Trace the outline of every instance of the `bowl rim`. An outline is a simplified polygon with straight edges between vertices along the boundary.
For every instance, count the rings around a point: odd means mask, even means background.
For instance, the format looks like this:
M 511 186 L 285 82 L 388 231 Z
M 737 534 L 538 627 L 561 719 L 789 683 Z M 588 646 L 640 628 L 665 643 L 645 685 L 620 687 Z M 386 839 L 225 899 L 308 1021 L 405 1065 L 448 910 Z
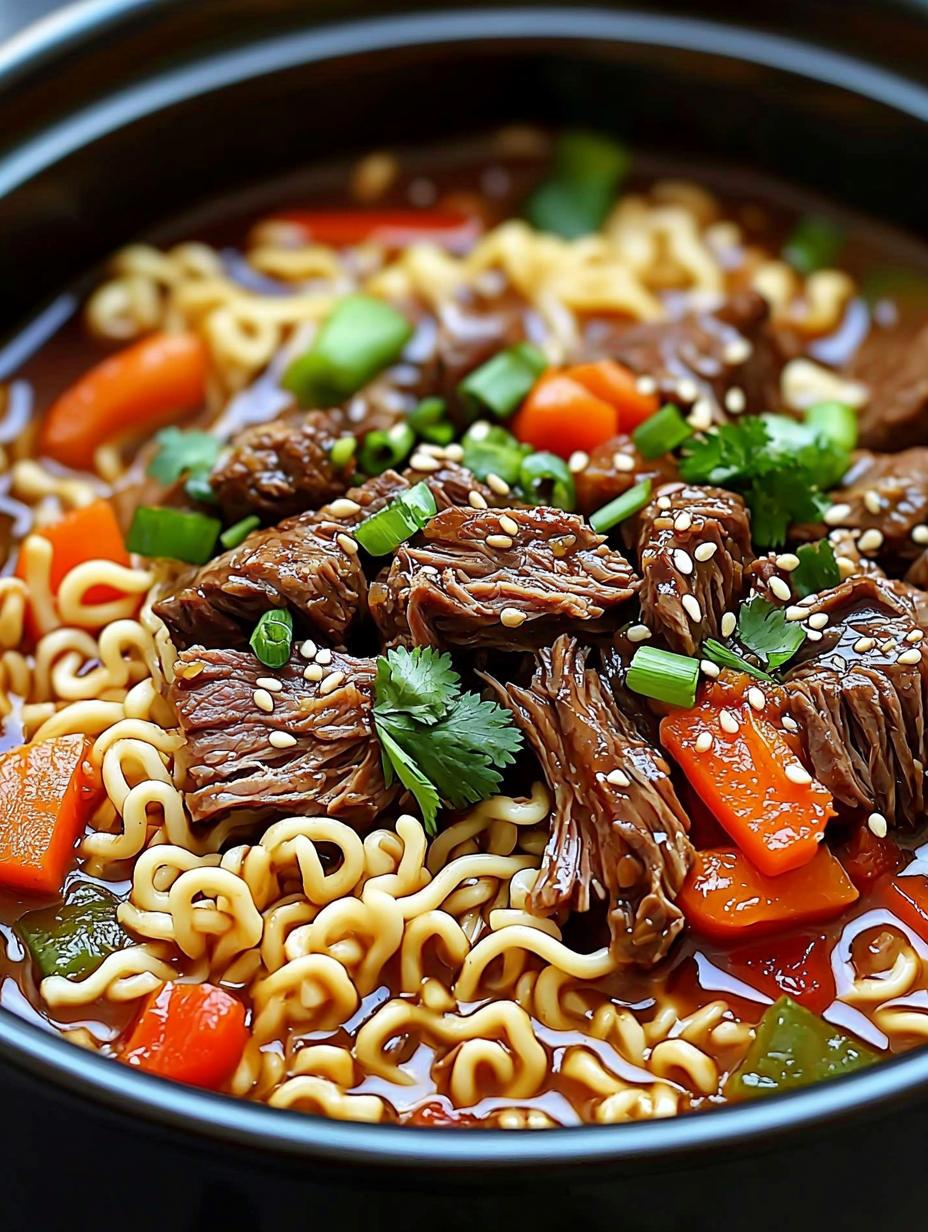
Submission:
M 80 1097 L 90 1097 L 110 1110 L 205 1139 L 268 1153 L 343 1162 L 439 1168 L 555 1166 L 657 1162 L 702 1154 L 717 1147 L 763 1147 L 806 1129 L 877 1113 L 884 1116 L 928 1088 L 928 1048 L 885 1061 L 858 1074 L 793 1093 L 663 1120 L 514 1134 L 492 1129 L 457 1132 L 332 1120 L 187 1087 L 147 1075 L 91 1053 L 0 1006 L 0 1057 L 13 1066 Z M 625 42 L 743 60 L 863 96 L 923 122 L 928 122 L 928 89 L 867 62 L 789 37 L 708 20 L 629 10 L 521 5 L 504 8 L 430 11 L 330 22 L 207 54 L 101 97 L 62 121 L 53 122 L 0 158 L 0 195 L 10 192 L 72 151 L 153 110 L 287 67 L 356 53 L 435 44 L 494 40 L 512 43 Z M 174 0 L 82 0 L 24 30 L 0 50 L 0 86 L 44 68 L 55 55 L 76 50 L 105 31 L 110 36 L 136 15 L 168 8 Z

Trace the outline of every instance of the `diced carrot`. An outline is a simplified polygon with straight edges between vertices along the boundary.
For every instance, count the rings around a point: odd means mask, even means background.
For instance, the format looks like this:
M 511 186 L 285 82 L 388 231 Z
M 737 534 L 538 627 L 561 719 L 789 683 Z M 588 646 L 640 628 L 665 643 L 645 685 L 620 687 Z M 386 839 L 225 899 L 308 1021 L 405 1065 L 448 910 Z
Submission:
M 566 374 L 589 390 L 592 394 L 613 406 L 619 414 L 619 431 L 629 434 L 659 409 L 660 400 L 656 394 L 641 393 L 637 386 L 638 378 L 632 370 L 612 360 L 606 359 L 568 368 Z
M 769 876 L 783 874 L 810 862 L 815 856 L 829 819 L 835 814 L 830 793 L 817 781 L 795 783 L 785 772 L 789 764 L 802 769 L 778 728 L 743 702 L 731 703 L 722 692 L 709 691 L 693 709 L 674 711 L 661 721 L 660 738 L 710 811 L 758 869 Z M 737 730 L 729 733 L 721 724 L 723 710 L 737 718 Z M 696 741 L 706 733 L 712 738 L 709 748 L 700 752 Z
M 147 1000 L 119 1058 L 126 1064 L 166 1078 L 203 1088 L 217 1090 L 230 1078 L 238 1063 L 249 1037 L 244 1004 L 228 992 L 214 985 L 166 983 Z
M 735 947 L 716 959 L 723 968 L 756 989 L 776 999 L 785 994 L 814 1012 L 820 1013 L 830 1005 L 836 994 L 829 939 L 824 933 L 802 931 L 778 938 L 775 948 L 768 941 Z
M 850 838 L 839 850 L 838 854 L 843 866 L 858 889 L 863 890 L 887 874 L 898 872 L 905 863 L 905 856 L 897 844 L 887 837 L 879 837 L 872 832 L 866 823 L 860 823 Z
M 319 244 L 337 248 L 368 243 L 395 250 L 417 243 L 426 242 L 454 252 L 465 252 L 480 235 L 482 228 L 478 218 L 456 210 L 362 209 L 335 211 L 294 209 L 277 212 L 258 223 L 258 231 L 273 228 L 292 243 Z
M 0 883 L 4 888 L 54 894 L 61 890 L 74 847 L 99 797 L 99 787 L 88 763 L 90 741 L 81 735 L 69 735 L 12 749 L 0 756 Z
M 858 898 L 858 892 L 829 848 L 822 846 L 809 864 L 775 877 L 765 876 L 737 849 L 714 849 L 696 853 L 694 865 L 678 896 L 678 902 L 689 922 L 696 931 L 714 940 L 731 941 L 800 924 L 807 924 L 833 918 Z
M 549 371 L 537 381 L 514 419 L 512 430 L 517 439 L 533 446 L 536 450 L 551 452 L 568 459 L 575 451 L 588 452 L 618 432 L 618 416 L 615 408 L 592 393 L 584 386 L 563 372 Z
M 50 590 L 56 595 L 65 576 L 77 565 L 90 560 L 108 560 L 126 566 L 131 562 L 114 512 L 108 500 L 100 500 L 88 506 L 72 511 L 55 523 L 38 529 L 37 533 L 51 542 L 53 553 L 50 569 Z M 101 603 L 120 597 L 122 593 L 111 587 L 101 585 L 91 588 L 86 594 L 87 603 Z M 24 563 L 21 557 L 16 566 L 16 577 L 25 577 Z
M 61 394 L 47 412 L 39 438 L 39 452 L 75 469 L 91 469 L 97 447 L 129 433 L 147 434 L 202 404 L 206 394 L 207 356 L 203 342 L 193 333 L 155 333 L 102 361 Z

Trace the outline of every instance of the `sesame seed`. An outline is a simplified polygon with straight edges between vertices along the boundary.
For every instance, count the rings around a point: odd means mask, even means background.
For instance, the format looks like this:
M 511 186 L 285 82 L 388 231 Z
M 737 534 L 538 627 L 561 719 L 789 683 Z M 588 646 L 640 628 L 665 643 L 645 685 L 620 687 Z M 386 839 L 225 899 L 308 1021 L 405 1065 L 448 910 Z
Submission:
M 663 515 L 655 518 L 653 524 L 654 529 L 662 530 L 667 529 L 672 529 L 673 523 L 672 519 L 669 516 Z
M 746 397 L 744 391 L 738 387 L 733 387 L 727 391 L 724 399 L 725 407 L 730 413 L 736 415 L 740 414 L 745 410 L 746 404 Z
M 488 436 L 491 430 L 491 424 L 485 420 L 478 420 L 469 429 L 468 434 L 472 440 L 483 440 Z
M 786 777 L 792 782 L 798 785 L 809 785 L 812 781 L 812 776 L 798 763 L 792 763 L 786 766 L 785 771 Z
M 723 730 L 729 734 L 736 734 L 740 729 L 740 723 L 736 715 L 729 710 L 723 709 L 720 714 L 720 723 Z
M 674 565 L 683 574 L 688 575 L 692 573 L 694 568 L 692 559 L 685 550 L 677 548 L 672 553 Z
M 471 490 L 468 495 L 468 503 L 473 509 L 480 510 L 484 510 L 488 508 L 487 501 L 479 491 L 475 490 Z
M 790 605 L 785 610 L 785 614 L 786 620 L 792 622 L 804 620 L 808 614 L 807 608 L 797 605 Z
M 881 813 L 874 811 L 869 815 L 867 823 L 868 827 L 873 834 L 880 838 L 885 838 L 888 831 L 888 826 L 887 819 Z
M 635 460 L 631 455 L 617 451 L 613 456 L 613 465 L 617 471 L 624 472 L 630 472 L 634 470 L 635 466 Z
M 464 452 L 463 447 L 457 443 L 452 443 L 445 447 L 445 457 L 449 460 L 455 462 L 459 462 L 463 460 Z
M 822 629 L 827 626 L 829 618 L 827 613 L 823 612 L 819 612 L 808 617 L 808 626 L 813 629 Z
M 897 662 L 908 665 L 915 664 L 921 661 L 921 651 L 916 648 L 912 648 L 901 653 L 898 657 Z
M 795 733 L 799 731 L 799 724 L 789 715 L 783 715 L 781 722 L 783 727 L 788 731 Z
M 784 580 L 777 576 L 771 576 L 769 583 L 769 589 L 774 596 L 782 601 L 787 602 L 791 597 L 791 591 L 789 586 Z
M 786 572 L 792 572 L 799 566 L 800 560 L 798 556 L 792 553 L 781 553 L 776 558 L 775 562 L 778 567 Z
M 510 485 L 496 473 L 489 473 L 486 478 L 486 483 L 495 494 L 502 495 L 507 495 L 510 491 Z
M 628 640 L 634 643 L 640 642 L 651 638 L 652 633 L 646 624 L 634 624 L 627 629 L 626 634 Z
M 280 692 L 283 688 L 283 684 L 279 679 L 267 677 L 257 678 L 256 685 L 271 692 Z
M 590 460 L 589 454 L 581 450 L 577 450 L 572 453 L 568 461 L 569 470 L 573 473 L 579 473 L 586 469 L 589 464 Z
M 519 531 L 518 523 L 510 515 L 502 515 L 499 520 L 500 529 L 508 535 L 513 536 L 517 535 Z
M 325 673 L 323 667 L 315 663 L 309 665 L 304 669 L 303 678 L 308 681 L 315 682 L 321 681 Z
M 359 550 L 358 545 L 352 537 L 344 533 L 339 533 L 336 537 L 336 541 L 343 550 L 350 555 L 356 555 Z
M 880 649 L 882 653 L 887 654 L 896 649 L 897 643 L 894 638 L 889 638 L 880 644 Z
M 874 648 L 876 644 L 875 640 L 871 637 L 862 637 L 854 643 L 853 648 L 857 653 L 864 653 Z
M 874 515 L 879 514 L 882 508 L 882 501 L 878 492 L 874 489 L 869 489 L 864 494 L 863 500 L 867 511 Z
M 334 517 L 338 519 L 351 516 L 359 512 L 361 507 L 358 503 L 348 498 L 339 498 L 332 502 L 328 508 L 328 512 Z
M 412 468 L 418 471 L 427 473 L 439 470 L 441 466 L 441 462 L 436 458 L 424 453 L 419 450 L 410 459 L 409 464 Z
M 257 708 L 265 712 L 269 713 L 273 711 L 274 703 L 271 694 L 265 689 L 257 688 L 253 694 L 253 701 Z
M 424 443 L 420 442 L 417 447 L 418 451 L 423 454 L 443 460 L 446 456 L 446 451 L 444 447 L 440 445 L 432 443 Z
M 799 600 L 799 606 L 809 608 L 814 607 L 818 600 L 817 595 L 813 594 L 806 596 Z
M 865 552 L 877 551 L 882 546 L 884 539 L 882 532 L 875 528 L 870 528 L 863 533 L 858 541 L 858 547 L 860 551 Z
M 617 768 L 613 770 L 606 775 L 606 781 L 611 784 L 623 787 L 630 787 L 631 781 L 626 773 L 622 770 Z
M 657 507 L 662 510 L 671 510 L 672 504 L 670 497 L 663 495 L 656 500 Z
M 924 636 L 924 632 L 920 629 L 912 629 L 905 637 L 905 641 L 912 643 L 918 642 L 922 640 Z
M 505 607 L 500 614 L 500 622 L 505 626 L 511 628 L 516 628 L 522 625 L 527 619 L 527 613 L 513 607 Z
M 297 743 L 296 739 L 292 734 L 282 731 L 272 731 L 269 736 L 269 743 L 274 747 L 278 749 L 284 749 L 292 747 Z
M 649 396 L 657 392 L 657 381 L 651 376 L 647 375 L 643 375 L 638 377 L 635 383 L 637 391 L 642 395 Z
M 851 506 L 845 503 L 835 503 L 824 513 L 824 520 L 827 525 L 832 526 L 840 525 L 852 512 Z
M 512 538 L 507 535 L 497 534 L 493 534 L 486 537 L 486 542 L 489 547 L 496 549 L 504 550 L 512 547 L 513 543 Z
M 698 753 L 705 753 L 712 747 L 713 739 L 711 733 L 707 731 L 702 731 L 697 737 L 695 743 L 695 748 Z
M 703 614 L 699 603 L 693 595 L 687 595 L 682 596 L 681 602 L 684 609 L 687 614 L 693 622 L 701 622 Z
M 765 707 L 766 703 L 766 697 L 762 690 L 755 686 L 751 686 L 747 691 L 747 698 L 751 707 L 758 711 L 762 711 Z
M 326 666 L 332 663 L 332 651 L 328 648 L 321 648 L 316 655 L 316 663 Z
M 685 510 L 677 514 L 674 520 L 674 529 L 682 532 L 690 529 L 692 522 L 692 516 Z
M 702 542 L 694 549 L 694 556 L 697 561 L 705 562 L 711 559 L 715 554 L 717 550 L 717 544 L 709 542 Z
M 307 659 L 312 659 L 316 656 L 317 650 L 316 644 L 311 639 L 307 639 L 302 644 L 300 650 L 301 656 Z
M 857 568 L 857 563 L 850 557 L 843 555 L 836 556 L 836 564 L 838 565 L 840 577 L 844 580 L 855 572 Z
M 928 525 L 924 524 L 919 524 L 914 527 L 911 532 L 911 537 L 914 543 L 922 545 L 928 544 Z
M 696 382 L 688 378 L 684 378 L 677 382 L 676 391 L 682 401 L 690 403 L 694 402 L 699 396 L 699 388 Z
M 734 633 L 737 623 L 734 613 L 730 612 L 724 612 L 721 618 L 720 625 L 721 632 L 724 637 L 729 637 Z
M 713 420 L 712 405 L 707 398 L 697 398 L 690 413 L 687 417 L 687 421 L 696 431 L 707 431 L 712 425 Z
M 700 669 L 703 674 L 710 678 L 717 678 L 720 674 L 720 666 L 709 660 L 704 659 L 700 661 Z
M 813 629 L 808 629 L 806 635 L 809 640 L 815 642 L 822 640 L 822 634 L 820 631 Z
M 328 675 L 321 684 L 319 689 L 320 695 L 327 696 L 339 687 L 345 680 L 347 675 L 342 671 L 336 671 Z
M 733 339 L 726 343 L 723 349 L 723 358 L 726 364 L 730 366 L 739 365 L 747 361 L 751 354 L 753 349 L 747 338 L 739 337 Z

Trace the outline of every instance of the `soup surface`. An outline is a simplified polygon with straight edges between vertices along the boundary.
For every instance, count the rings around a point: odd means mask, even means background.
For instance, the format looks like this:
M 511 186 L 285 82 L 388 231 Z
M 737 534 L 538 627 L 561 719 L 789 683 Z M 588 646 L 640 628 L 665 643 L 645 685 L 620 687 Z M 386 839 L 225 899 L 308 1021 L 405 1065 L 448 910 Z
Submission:
M 928 696 L 928 257 L 914 242 L 757 180 L 647 160 L 596 134 L 508 130 L 451 151 L 381 153 L 268 190 L 122 250 L 82 293 L 66 294 L 35 326 L 45 341 L 0 377 L 0 526 L 5 567 L 0 583 L 0 1004 L 121 1064 L 260 1102 L 345 1119 L 441 1126 L 532 1128 L 662 1117 L 832 1079 L 922 1043 L 928 1033 L 928 848 L 923 851 Z

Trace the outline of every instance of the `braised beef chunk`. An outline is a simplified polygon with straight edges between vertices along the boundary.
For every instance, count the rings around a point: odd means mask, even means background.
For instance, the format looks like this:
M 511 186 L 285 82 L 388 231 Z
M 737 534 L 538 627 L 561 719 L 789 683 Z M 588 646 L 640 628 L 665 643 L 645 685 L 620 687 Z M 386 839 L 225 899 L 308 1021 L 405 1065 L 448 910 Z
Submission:
M 588 326 L 582 351 L 584 358 L 612 358 L 654 382 L 663 399 L 688 405 L 704 398 L 714 421 L 724 421 L 730 413 L 775 411 L 780 404 L 779 377 L 786 358 L 768 321 L 769 307 L 757 292 L 747 291 L 735 295 L 717 311 L 694 312 L 675 319 L 622 327 L 612 322 L 594 321 Z
M 608 898 L 612 951 L 622 964 L 654 965 L 666 954 L 685 921 L 674 900 L 693 861 L 688 819 L 677 798 L 663 757 L 639 736 L 597 671 L 588 666 L 589 651 L 565 635 L 537 655 L 537 670 L 529 688 L 492 682 L 501 702 L 507 705 L 533 748 L 550 787 L 554 802 L 550 833 L 538 877 L 529 900 L 531 910 L 547 917 L 564 906 L 584 913 L 599 898 Z
M 445 301 L 438 310 L 434 357 L 429 391 L 446 399 L 454 412 L 457 408 L 457 390 L 460 383 L 468 374 L 502 350 L 525 340 L 528 308 L 525 301 L 504 285 L 484 292 L 469 289 Z
M 867 448 L 893 450 L 923 443 L 928 436 L 928 323 L 917 329 L 904 329 L 897 325 L 890 332 L 875 325 L 857 352 L 849 370 L 851 376 L 868 386 L 869 398 L 858 417 L 860 443 Z
M 197 646 L 181 653 L 170 693 L 186 743 L 178 755 L 188 809 L 194 822 L 207 822 L 238 808 L 265 809 L 278 813 L 327 815 L 364 829 L 397 799 L 398 790 L 384 785 L 380 750 L 371 719 L 375 662 L 333 652 L 322 681 L 307 681 L 303 674 L 307 661 L 296 654 L 286 666 L 274 671 L 263 666 L 252 653 L 229 649 L 213 650 Z M 271 694 L 273 710 L 261 709 L 255 695 L 269 675 L 282 686 Z M 340 685 L 326 692 L 325 681 L 343 675 Z M 275 732 L 293 738 L 294 744 L 275 736 Z
M 619 434 L 602 443 L 591 452 L 588 462 L 574 477 L 578 510 L 585 514 L 593 513 L 640 482 L 650 479 L 654 484 L 676 480 L 678 476 L 676 462 L 672 454 L 665 454 L 655 459 L 646 459 L 641 455 L 628 435 Z
M 616 625 L 621 607 L 633 594 L 638 584 L 627 561 L 577 516 L 551 508 L 476 510 L 469 507 L 447 509 L 432 519 L 419 538 L 400 547 L 392 563 L 370 587 L 370 611 L 386 640 L 395 643 L 513 648 L 542 645 L 563 629 L 583 627 L 590 632 Z
M 799 726 L 805 763 L 810 771 L 831 791 L 837 803 L 848 808 L 880 812 L 893 825 L 914 825 L 923 818 L 925 805 L 924 774 L 928 756 L 928 665 L 911 603 L 892 586 L 870 576 L 853 577 L 820 596 L 812 611 L 826 613 L 830 619 L 819 642 L 807 642 L 786 679 L 789 711 Z
M 349 485 L 355 462 L 336 468 L 331 464 L 329 453 L 339 434 L 330 416 L 317 411 L 306 414 L 288 415 L 248 429 L 238 435 L 212 472 L 211 483 L 226 519 L 231 522 L 255 513 L 264 522 L 276 522 L 285 517 L 318 507 L 342 494 Z
M 636 542 L 642 576 L 640 596 L 642 622 L 677 652 L 693 656 L 703 639 L 720 637 L 722 615 L 734 609 L 741 595 L 744 569 L 753 559 L 748 513 L 740 496 L 715 488 L 668 484 L 659 490 L 637 519 Z

